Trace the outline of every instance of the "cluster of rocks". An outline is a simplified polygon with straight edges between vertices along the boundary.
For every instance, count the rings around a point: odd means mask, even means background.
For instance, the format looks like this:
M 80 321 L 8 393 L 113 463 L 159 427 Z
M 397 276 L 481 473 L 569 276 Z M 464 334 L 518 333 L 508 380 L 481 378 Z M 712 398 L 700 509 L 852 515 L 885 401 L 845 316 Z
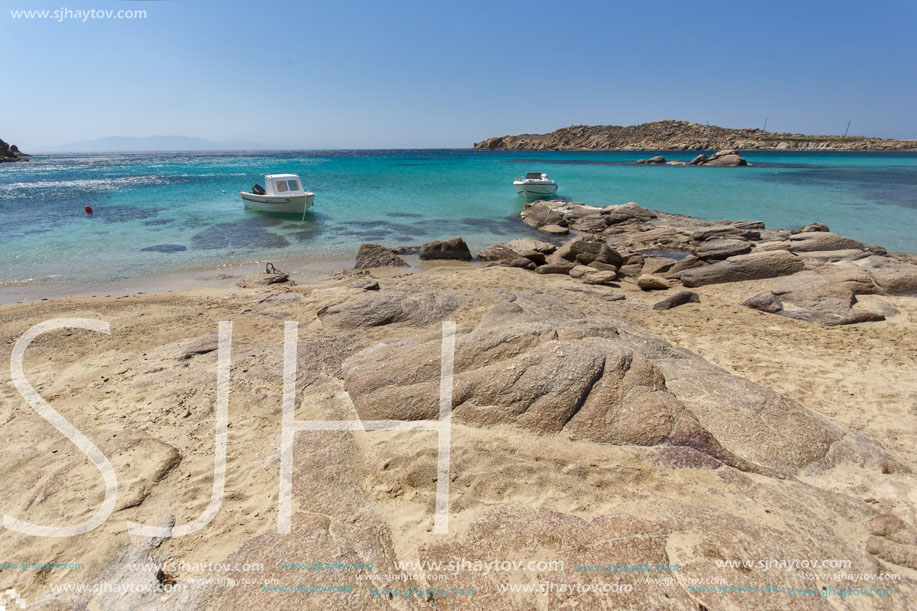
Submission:
M 525 237 L 485 248 L 473 255 L 461 237 L 426 243 L 418 249 L 421 260 L 472 260 L 533 271 L 539 274 L 564 274 L 590 285 L 613 285 L 617 281 L 629 281 L 645 291 L 667 290 L 679 286 L 692 288 L 715 284 L 784 277 L 772 290 L 749 297 L 742 305 L 766 312 L 827 325 L 883 320 L 897 311 L 889 304 L 868 311 L 857 306 L 857 294 L 917 295 L 917 266 L 902 256 L 889 256 L 885 249 L 830 232 L 825 224 L 815 223 L 788 231 L 766 229 L 762 221 L 711 222 L 647 209 L 633 203 L 596 207 L 568 201 L 537 201 L 526 204 L 521 216 L 524 223 L 558 240 L 558 236 L 574 234 L 559 244 Z M 358 252 L 356 269 L 408 265 L 394 250 L 367 243 Z M 685 291 L 656 304 L 658 310 L 698 301 L 697 293 Z
M 389 248 L 376 244 L 363 244 L 358 251 L 354 269 L 367 269 L 379 267 L 393 267 L 409 266 L 400 255 L 409 254 L 418 254 L 421 260 L 448 260 L 469 261 L 473 259 L 472 254 L 464 240 L 460 236 L 444 240 L 429 241 L 418 248 L 407 246 Z
M 748 166 L 747 162 L 739 153 L 736 149 L 727 149 L 716 152 L 710 157 L 704 154 L 697 154 L 691 161 L 687 162 L 675 160 L 668 161 L 662 156 L 655 156 L 648 159 L 637 159 L 636 164 L 671 165 L 685 165 L 723 167 L 727 167 Z
M 11 145 L 0 139 L 0 162 L 5 162 L 28 161 L 29 155 L 21 152 L 16 145 Z
M 815 223 L 788 231 L 766 229 L 762 221 L 711 222 L 646 209 L 634 203 L 596 208 L 573 202 L 548 201 L 528 203 L 522 214 L 525 224 L 552 235 L 558 227 L 578 234 L 558 249 L 535 271 L 586 275 L 581 266 L 611 270 L 645 290 L 664 290 L 680 284 L 688 288 L 723 283 L 791 276 L 769 292 L 753 296 L 743 304 L 767 312 L 828 325 L 880 320 L 895 312 L 890 305 L 879 311 L 856 308 L 858 294 L 917 295 L 917 266 L 901 257 L 889 256 L 885 249 L 830 232 L 825 224 Z
M 875 138 L 807 135 L 764 131 L 760 129 L 730 129 L 717 126 L 696 124 L 685 121 L 665 120 L 630 126 L 601 125 L 597 126 L 571 126 L 546 134 L 527 134 L 489 138 L 474 144 L 474 149 L 485 150 L 716 150 L 735 148 L 744 149 L 811 150 L 837 149 L 842 150 L 917 150 L 917 140 L 895 140 Z
M 587 284 L 606 284 L 616 280 L 618 270 L 625 261 L 621 255 L 602 241 L 586 238 L 571 240 L 559 247 L 547 242 L 530 239 L 519 239 L 500 245 L 486 248 L 479 253 L 478 258 L 513 267 L 519 267 L 536 271 L 541 274 L 567 274 L 574 278 L 578 278 Z

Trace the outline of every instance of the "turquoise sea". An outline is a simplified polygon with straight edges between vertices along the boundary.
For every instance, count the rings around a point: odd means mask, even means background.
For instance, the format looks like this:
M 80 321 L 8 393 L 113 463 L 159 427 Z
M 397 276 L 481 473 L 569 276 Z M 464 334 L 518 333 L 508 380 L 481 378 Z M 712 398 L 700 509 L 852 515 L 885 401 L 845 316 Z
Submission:
M 834 231 L 893 250 L 917 252 L 917 153 L 839 153 L 745 152 L 752 168 L 717 168 L 634 165 L 635 160 L 658 152 L 489 152 L 465 150 L 378 150 L 364 151 L 87 154 L 36 156 L 28 163 L 0 164 L 0 282 L 101 282 L 226 263 L 353 256 L 363 241 L 406 246 L 461 234 L 474 250 L 527 232 L 516 216 L 524 204 L 513 192 L 512 178 L 527 171 L 544 170 L 561 185 L 557 196 L 595 206 L 635 201 L 646 207 L 708 219 L 763 220 L 770 228 L 789 228 L 814 221 L 825 222 Z M 244 210 L 239 194 L 270 173 L 300 173 L 306 188 L 316 193 L 315 207 L 304 219 L 271 217 Z M 695 152 L 659 152 L 669 159 L 689 160 Z M 173 253 L 143 250 L 164 245 Z M 83 213 L 86 204 L 94 209 L 92 217 Z

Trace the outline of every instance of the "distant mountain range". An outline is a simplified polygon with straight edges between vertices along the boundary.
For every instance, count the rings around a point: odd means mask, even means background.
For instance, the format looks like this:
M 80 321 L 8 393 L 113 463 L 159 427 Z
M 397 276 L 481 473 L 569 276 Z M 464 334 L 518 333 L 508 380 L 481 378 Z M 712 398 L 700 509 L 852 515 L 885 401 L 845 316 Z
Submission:
M 489 138 L 474 144 L 474 149 L 485 150 L 712 150 L 734 149 L 757 150 L 767 149 L 786 150 L 917 150 L 917 140 L 896 140 L 861 137 L 823 136 L 770 132 L 759 129 L 733 129 L 680 121 L 667 120 L 631 126 L 602 125 L 598 126 L 571 126 L 546 134 L 527 134 Z
M 241 141 L 233 141 L 217 142 L 194 137 L 157 135 L 145 137 L 133 137 L 113 136 L 71 143 L 66 145 L 44 148 L 49 151 L 70 152 L 145 152 L 149 151 L 244 150 L 256 150 L 270 148 L 259 144 Z

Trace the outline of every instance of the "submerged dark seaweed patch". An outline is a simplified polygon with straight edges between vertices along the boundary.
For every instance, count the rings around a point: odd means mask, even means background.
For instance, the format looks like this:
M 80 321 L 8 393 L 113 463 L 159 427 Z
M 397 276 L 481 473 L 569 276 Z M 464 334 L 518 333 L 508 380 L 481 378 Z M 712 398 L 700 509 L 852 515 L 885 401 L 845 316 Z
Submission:
M 164 209 L 160 208 L 147 208 L 125 205 L 99 204 L 93 207 L 93 217 L 108 223 L 118 223 L 151 218 L 155 216 Z
M 161 244 L 157 245 L 149 246 L 141 249 L 142 252 L 150 252 L 169 253 L 182 252 L 187 250 L 186 246 L 174 244 Z
M 289 241 L 280 235 L 266 231 L 265 227 L 277 224 L 267 219 L 251 220 L 243 222 L 220 223 L 198 233 L 191 238 L 192 247 L 196 249 L 207 250 L 229 248 L 282 248 L 289 245 Z
M 804 186 L 816 186 L 832 189 L 842 194 L 854 194 L 860 198 L 885 205 L 894 205 L 913 209 L 917 208 L 917 174 L 909 167 L 821 167 L 801 166 L 805 169 L 763 175 L 759 174 L 749 176 L 751 180 L 775 182 Z

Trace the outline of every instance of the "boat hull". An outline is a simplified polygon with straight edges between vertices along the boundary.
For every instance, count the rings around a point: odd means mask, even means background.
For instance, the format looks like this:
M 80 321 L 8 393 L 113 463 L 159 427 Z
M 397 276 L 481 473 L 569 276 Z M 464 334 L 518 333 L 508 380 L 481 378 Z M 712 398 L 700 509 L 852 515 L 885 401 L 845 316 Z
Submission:
M 278 213 L 289 213 L 302 214 L 314 205 L 314 194 L 308 192 L 303 195 L 291 196 L 265 195 L 261 195 L 245 192 L 240 192 L 246 209 Z
M 531 198 L 553 195 L 557 191 L 558 187 L 556 183 L 547 183 L 543 184 L 531 183 L 520 183 L 516 182 L 514 186 L 517 193 L 526 197 Z

